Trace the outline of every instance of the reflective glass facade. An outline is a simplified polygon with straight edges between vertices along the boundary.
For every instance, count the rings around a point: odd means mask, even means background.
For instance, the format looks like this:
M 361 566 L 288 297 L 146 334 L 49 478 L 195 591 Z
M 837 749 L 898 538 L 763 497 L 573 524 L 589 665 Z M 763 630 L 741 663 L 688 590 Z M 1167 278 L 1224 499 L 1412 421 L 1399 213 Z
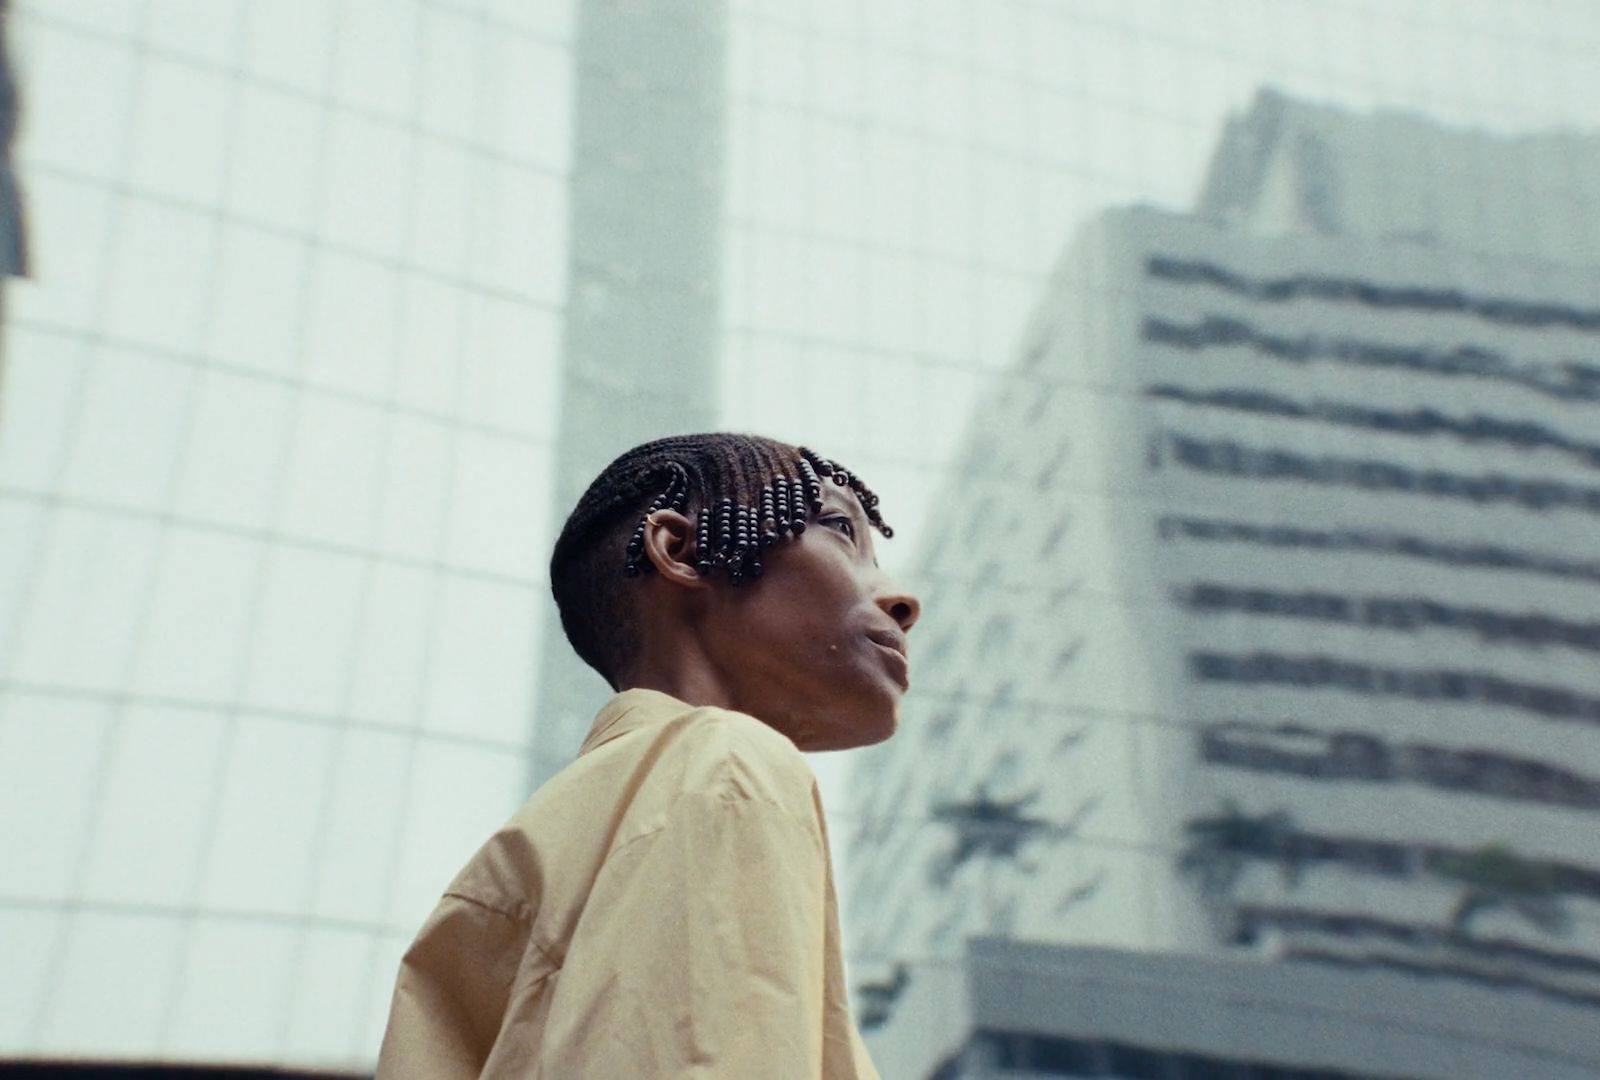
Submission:
M 372 1060 L 399 954 L 453 870 L 524 794 L 554 447 L 566 270 L 573 33 L 566 3 L 118 2 L 14 3 L 10 28 L 24 112 L 17 153 L 35 252 L 32 278 L 7 289 L 5 413 L 0 423 L 0 890 L 0 1052 L 38 1056 L 154 1057 L 360 1067 Z

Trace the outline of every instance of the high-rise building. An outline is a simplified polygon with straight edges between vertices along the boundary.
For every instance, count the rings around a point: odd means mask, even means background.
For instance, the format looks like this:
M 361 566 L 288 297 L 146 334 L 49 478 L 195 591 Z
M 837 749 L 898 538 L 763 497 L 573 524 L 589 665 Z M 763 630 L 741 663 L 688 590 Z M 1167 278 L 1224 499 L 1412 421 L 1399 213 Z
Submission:
M 572 131 L 573 3 L 59 3 L 7 4 L 22 109 L 15 158 L 27 196 L 30 278 L 7 282 L 0 429 L 0 1045 L 0 1057 L 198 1061 L 363 1070 L 375 1055 L 400 955 L 460 862 L 526 794 L 552 477 L 557 465 Z
M 1120 208 L 1097 216 L 1066 249 L 1014 363 L 979 406 L 920 566 L 926 608 L 914 655 L 914 695 L 903 732 L 864 761 L 846 851 L 850 926 L 871 1024 L 890 1025 L 922 966 L 951 963 L 970 934 L 1130 950 L 1248 956 L 1498 990 L 1563 1010 L 1600 1007 L 1600 858 L 1593 840 L 1600 795 L 1600 345 L 1600 139 L 1564 134 L 1511 137 L 1452 130 L 1404 114 L 1355 115 L 1266 93 L 1228 126 L 1195 213 Z

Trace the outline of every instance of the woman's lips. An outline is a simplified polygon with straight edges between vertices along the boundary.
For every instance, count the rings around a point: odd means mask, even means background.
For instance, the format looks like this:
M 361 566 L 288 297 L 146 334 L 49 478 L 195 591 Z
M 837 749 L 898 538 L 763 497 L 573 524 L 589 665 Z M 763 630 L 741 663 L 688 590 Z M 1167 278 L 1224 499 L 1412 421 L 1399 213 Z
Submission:
M 886 657 L 886 664 L 903 691 L 909 689 L 909 662 L 905 654 L 900 650 L 877 641 L 873 641 L 874 646 Z

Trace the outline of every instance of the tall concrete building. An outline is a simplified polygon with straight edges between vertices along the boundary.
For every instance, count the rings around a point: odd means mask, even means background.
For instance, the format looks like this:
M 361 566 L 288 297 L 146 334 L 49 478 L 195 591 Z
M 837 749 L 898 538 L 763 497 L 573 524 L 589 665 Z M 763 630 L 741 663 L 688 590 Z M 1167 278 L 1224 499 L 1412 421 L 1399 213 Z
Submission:
M 1600 139 L 1558 134 L 1510 138 L 1449 129 L 1403 114 L 1355 115 L 1266 93 L 1228 126 L 1194 213 L 1117 209 L 1094 218 L 1067 247 L 1015 360 L 978 408 L 944 506 L 948 519 L 920 556 L 925 605 L 908 719 L 898 737 L 863 760 L 844 858 L 863 1022 L 888 1039 L 920 977 L 956 964 L 968 936 L 1275 961 L 1310 978 L 1330 969 L 1441 990 L 1436 1011 L 1404 1022 L 1466 1034 L 1468 1012 L 1451 1012 L 1450 986 L 1495 992 L 1568 1021 L 1600 1005 L 1600 665 L 1600 232 Z M 1454 1075 L 1398 1052 L 1387 1075 Z
M 717 340 L 726 98 L 724 53 L 728 13 L 724 2 L 644 6 L 605 0 L 577 4 L 573 148 L 568 285 L 559 407 L 560 436 L 551 492 L 551 541 L 590 482 L 615 456 L 642 442 L 678 432 L 713 429 L 718 415 Z M 539 659 L 539 694 L 527 790 L 531 791 L 572 760 L 610 688 L 571 651 L 552 601 L 546 601 Z M 541 601 L 548 598 L 547 576 L 540 561 Z

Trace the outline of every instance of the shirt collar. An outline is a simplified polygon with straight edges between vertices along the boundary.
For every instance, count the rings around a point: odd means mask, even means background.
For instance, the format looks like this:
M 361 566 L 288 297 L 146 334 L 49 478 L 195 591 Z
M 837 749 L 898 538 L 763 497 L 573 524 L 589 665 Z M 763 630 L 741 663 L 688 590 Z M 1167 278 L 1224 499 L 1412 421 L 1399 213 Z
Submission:
M 601 709 L 579 751 L 580 756 L 622 735 L 653 722 L 664 716 L 688 711 L 691 707 L 678 699 L 662 692 L 643 688 L 633 688 L 616 693 Z

